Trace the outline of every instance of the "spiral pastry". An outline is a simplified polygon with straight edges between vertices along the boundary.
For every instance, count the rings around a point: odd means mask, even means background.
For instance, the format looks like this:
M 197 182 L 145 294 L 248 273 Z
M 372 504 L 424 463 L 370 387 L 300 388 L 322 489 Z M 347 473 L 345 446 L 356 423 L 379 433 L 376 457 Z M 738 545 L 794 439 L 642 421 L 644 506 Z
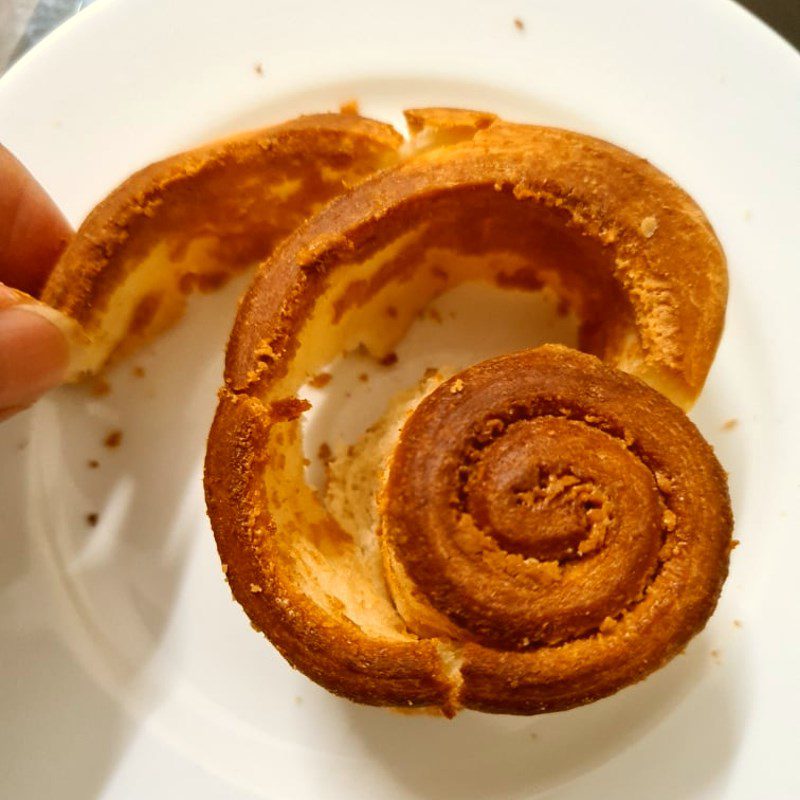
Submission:
M 461 708 L 528 714 L 569 708 L 609 694 L 662 666 L 702 628 L 715 606 L 727 569 L 732 522 L 724 471 L 684 412 L 701 390 L 722 329 L 727 283 L 724 257 L 708 221 L 690 197 L 648 163 L 604 142 L 563 130 L 509 124 L 478 112 L 425 109 L 407 114 L 414 138 L 399 161 L 331 201 L 287 238 L 261 267 L 239 310 L 228 347 L 225 381 L 208 444 L 205 477 L 207 507 L 229 584 L 252 621 L 296 668 L 335 693 L 369 704 L 436 708 L 449 717 Z M 400 402 L 341 465 L 344 488 L 321 497 L 305 482 L 302 416 L 309 406 L 297 393 L 306 381 L 340 353 L 362 346 L 379 358 L 389 352 L 432 297 L 466 280 L 553 293 L 581 319 L 580 347 L 592 356 L 552 345 L 484 362 Z
M 649 163 L 605 142 L 565 130 L 507 123 L 486 112 L 420 108 L 406 113 L 411 139 L 407 142 L 388 125 L 351 115 L 316 115 L 221 141 L 161 161 L 132 176 L 89 214 L 32 308 L 62 326 L 71 341 L 72 376 L 91 374 L 168 326 L 181 314 L 189 291 L 214 289 L 238 271 L 263 262 L 240 306 L 227 351 L 224 385 L 208 443 L 205 476 L 207 506 L 229 585 L 253 622 L 294 666 L 335 693 L 369 704 L 434 709 L 449 716 L 464 708 L 528 714 L 568 708 L 609 694 L 660 667 L 703 627 L 714 607 L 727 571 L 732 523 L 724 472 L 685 414 L 703 387 L 722 330 L 727 290 L 725 258 L 709 222 L 690 197 Z M 481 363 L 444 382 L 432 377 L 396 403 L 347 456 L 331 464 L 328 491 L 320 496 L 305 482 L 301 386 L 334 358 L 357 347 L 385 357 L 432 298 L 467 280 L 550 294 L 579 318 L 579 352 L 551 345 Z

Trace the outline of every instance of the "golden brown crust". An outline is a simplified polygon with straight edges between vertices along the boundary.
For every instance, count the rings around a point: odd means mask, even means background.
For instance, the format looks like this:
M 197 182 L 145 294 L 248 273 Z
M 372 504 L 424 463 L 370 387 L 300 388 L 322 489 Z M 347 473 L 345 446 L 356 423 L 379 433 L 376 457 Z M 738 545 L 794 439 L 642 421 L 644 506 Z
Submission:
M 444 130 L 461 129 L 468 129 L 474 132 L 487 127 L 498 119 L 494 113 L 454 108 L 433 107 L 429 108 L 407 109 L 404 114 L 410 133 L 414 136 L 428 130 L 439 132 Z
M 495 114 L 477 111 L 449 108 L 422 108 L 405 110 L 404 114 L 411 137 L 410 150 L 415 153 L 435 147 L 450 145 L 472 138 L 476 132 L 488 127 L 498 119 Z
M 160 161 L 132 175 L 90 213 L 49 278 L 41 299 L 79 322 L 96 343 L 92 369 L 97 370 L 120 345 L 126 350 L 170 324 L 183 308 L 182 296 L 195 288 L 215 289 L 236 272 L 265 258 L 280 239 L 296 227 L 312 210 L 376 170 L 393 163 L 402 138 L 388 125 L 351 115 L 323 114 L 297 118 L 284 124 L 225 139 Z M 124 286 L 139 281 L 123 298 Z M 153 276 L 143 276 L 149 260 Z
M 727 293 L 727 275 L 724 255 L 709 223 L 690 197 L 649 163 L 608 143 L 569 131 L 494 121 L 466 141 L 425 151 L 366 182 L 333 203 L 293 234 L 254 281 L 234 331 L 228 356 L 227 380 L 232 387 L 242 388 L 262 369 L 253 356 L 258 341 L 269 341 L 274 317 L 267 309 L 287 292 L 307 296 L 308 273 L 329 272 L 356 252 L 362 259 L 410 229 L 427 224 L 420 250 L 443 247 L 482 256 L 501 250 L 519 255 L 522 265 L 517 271 L 494 276 L 507 285 L 552 286 L 584 319 L 581 347 L 645 379 L 683 406 L 690 406 L 702 388 L 722 331 Z M 300 313 L 286 308 L 288 319 Z
M 483 362 L 450 379 L 422 401 L 403 428 L 383 492 L 382 543 L 388 562 L 403 567 L 389 572 L 394 596 L 410 594 L 446 619 L 442 631 L 460 641 L 462 685 L 458 699 L 465 707 L 522 714 L 559 710 L 600 698 L 646 676 L 676 654 L 704 625 L 713 610 L 727 572 L 732 520 L 724 472 L 691 421 L 675 406 L 641 382 L 586 355 L 562 347 L 548 346 Z M 429 635 L 432 615 L 425 615 Z M 405 619 L 412 631 L 416 620 Z
M 222 562 L 232 592 L 259 630 L 263 631 L 291 664 L 331 691 L 362 703 L 372 703 L 377 696 L 384 704 L 400 706 L 437 706 L 450 713 L 450 687 L 434 641 L 376 641 L 351 623 L 334 619 L 300 591 L 286 568 L 277 542 L 279 534 L 270 518 L 263 480 L 265 443 L 271 426 L 282 420 L 279 414 L 277 420 L 257 401 L 223 391 L 209 441 L 205 471 L 206 500 Z
M 695 203 L 668 178 L 641 159 L 600 140 L 559 129 L 509 124 L 486 112 L 435 108 L 405 112 L 414 138 L 402 164 L 362 186 L 321 214 L 285 250 L 284 262 L 299 259 L 307 270 L 389 240 L 427 219 L 431 224 L 416 247 L 419 255 L 440 247 L 489 259 L 500 254 L 517 265 L 492 275 L 503 286 L 550 287 L 583 319 L 581 347 L 641 377 L 687 408 L 701 389 L 722 330 L 727 284 L 724 256 L 707 220 Z M 401 157 L 399 135 L 387 125 L 350 115 L 330 114 L 302 117 L 279 126 L 223 140 L 151 165 L 127 180 L 89 215 L 48 281 L 42 300 L 79 323 L 93 342 L 85 359 L 88 371 L 96 371 L 115 353 L 128 351 L 169 325 L 181 312 L 187 291 L 216 288 L 235 272 L 263 258 L 314 209 Z M 231 384 L 240 388 L 262 368 L 248 359 L 254 335 L 265 341 L 264 330 L 240 334 L 244 349 Z M 269 286 L 254 287 L 251 296 L 275 295 Z M 277 259 L 270 268 L 285 274 Z
M 381 539 L 388 583 L 409 633 L 404 642 L 365 633 L 347 619 L 325 611 L 299 588 L 290 541 L 270 516 L 277 510 L 263 490 L 277 475 L 261 455 L 269 451 L 270 428 L 282 423 L 258 400 L 224 390 L 210 440 L 205 475 L 208 507 L 231 588 L 251 618 L 291 663 L 328 689 L 356 701 L 380 705 L 435 706 L 449 716 L 462 707 L 493 712 L 531 714 L 564 709 L 596 700 L 646 676 L 681 651 L 712 614 L 727 571 L 732 521 L 724 473 L 695 427 L 677 407 L 641 382 L 590 357 L 561 347 L 548 346 L 484 362 L 449 380 L 423 400 L 404 427 L 383 490 Z M 510 496 L 527 498 L 521 521 L 529 549 L 504 539 L 501 521 Z M 434 612 L 418 615 L 402 596 L 409 593 Z M 479 507 L 487 495 L 495 519 L 483 520 Z M 438 633 L 430 624 L 438 614 L 444 621 Z M 505 441 L 512 445 L 510 453 L 497 452 Z M 481 479 L 469 492 L 471 474 Z
M 254 623 L 294 666 L 336 693 L 364 703 L 434 708 L 449 716 L 461 708 L 532 714 L 587 703 L 643 677 L 675 654 L 711 614 L 726 573 L 731 521 L 724 476 L 710 449 L 679 409 L 616 366 L 689 407 L 703 386 L 722 329 L 727 288 L 724 256 L 708 221 L 688 195 L 647 162 L 605 142 L 568 131 L 506 123 L 487 113 L 452 109 L 416 109 L 406 113 L 414 139 L 406 149 L 390 126 L 348 115 L 320 115 L 219 142 L 152 165 L 129 179 L 90 214 L 44 290 L 44 300 L 71 318 L 90 339 L 82 366 L 89 372 L 162 329 L 181 312 L 185 292 L 218 286 L 235 272 L 269 254 L 241 305 L 227 350 L 225 384 L 208 444 L 205 479 L 208 510 L 231 589 Z M 492 281 L 502 286 L 552 290 L 581 320 L 580 346 L 608 363 L 559 348 L 545 348 L 478 365 L 431 394 L 412 416 L 394 453 L 377 512 L 382 545 L 359 537 L 334 518 L 304 482 L 301 419 L 309 405 L 295 396 L 302 383 L 339 352 L 361 344 L 384 356 L 430 298 L 469 279 Z M 371 313 L 389 298 L 397 313 L 377 326 Z M 442 407 L 447 411 L 446 435 L 429 433 Z

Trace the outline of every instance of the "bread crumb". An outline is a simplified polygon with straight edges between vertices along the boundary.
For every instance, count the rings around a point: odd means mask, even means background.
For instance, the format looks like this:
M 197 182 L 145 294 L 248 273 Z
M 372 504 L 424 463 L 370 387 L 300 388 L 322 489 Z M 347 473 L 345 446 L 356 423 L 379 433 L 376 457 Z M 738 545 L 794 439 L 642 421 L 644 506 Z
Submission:
M 368 382 L 370 376 L 366 373 L 360 373 L 358 377 L 359 381 L 364 383 Z
M 712 658 L 716 663 L 720 664 L 722 659 L 721 658 L 721 653 L 718 649 L 714 649 L 710 651 L 710 654 Z
M 97 525 L 100 516 L 96 513 L 90 513 L 86 515 L 86 521 L 89 526 L 93 527 Z
M 141 366 L 137 365 L 132 368 L 132 373 L 135 377 L 139 378 L 143 378 L 145 375 L 145 368 Z
M 262 341 L 255 350 L 255 355 L 258 360 L 262 362 L 273 361 L 277 359 L 277 354 L 268 341 Z M 248 379 L 250 379 L 250 375 L 248 373 Z
M 739 628 L 739 629 L 743 627 L 743 625 L 742 621 L 738 619 L 734 619 L 733 621 L 733 625 L 735 628 Z
M 314 388 L 320 389 L 324 387 L 331 381 L 333 376 L 327 372 L 321 372 L 309 379 L 309 384 Z
M 256 75 L 263 78 L 264 72 L 263 63 L 259 61 L 254 64 L 253 69 Z
M 23 451 L 27 448 L 28 444 L 28 440 L 23 440 L 18 443 L 17 448 L 18 451 Z
M 732 431 L 738 426 L 739 422 L 737 418 L 731 418 L 725 421 L 721 427 L 723 431 Z
M 378 361 L 383 366 L 388 367 L 392 366 L 398 362 L 398 355 L 394 352 L 390 352 Z
M 303 698 L 300 696 L 295 696 L 294 701 L 296 705 L 301 705 L 303 701 Z
M 313 407 L 307 400 L 294 397 L 289 397 L 278 400 L 272 401 L 269 407 L 270 415 L 273 422 L 289 422 L 299 418 L 304 412 L 309 410 Z
M 224 575 L 227 575 L 228 569 L 228 565 L 225 563 L 224 563 L 220 566 L 222 567 L 222 571 Z
M 462 392 L 464 388 L 464 382 L 460 378 L 456 378 L 450 388 L 450 394 L 456 394 Z
M 97 377 L 92 380 L 90 387 L 90 394 L 95 397 L 104 397 L 111 393 L 111 386 L 108 381 L 101 377 Z
M 439 324 L 441 324 L 443 320 L 441 314 L 438 309 L 431 307 L 428 311 L 428 315 L 430 319 Z
M 612 617 L 606 616 L 599 626 L 599 632 L 606 634 L 611 632 L 615 628 L 617 624 L 615 620 Z
M 521 32 L 525 30 L 525 26 L 524 21 L 520 18 L 514 18 L 513 23 L 516 29 Z
M 662 472 L 656 471 L 655 478 L 658 489 L 664 494 L 670 494 L 672 491 L 672 482 L 670 478 Z
M 737 539 L 733 539 L 731 540 L 730 549 L 730 553 L 740 545 L 740 541 Z
M 263 592 L 263 591 L 262 587 L 256 584 L 251 583 L 250 586 L 250 591 L 255 594 Z
M 118 447 L 121 443 L 123 434 L 121 430 L 116 429 L 109 432 L 106 436 L 103 442 L 104 446 L 111 449 Z
M 538 734 L 535 732 L 530 732 L 530 734 L 529 735 L 532 740 L 537 740 L 538 738 Z
M 95 459 L 91 459 L 86 462 L 89 469 L 97 469 L 99 466 L 99 461 Z
M 640 231 L 645 238 L 651 238 L 654 234 L 658 226 L 657 219 L 653 216 L 648 216 L 643 219 L 640 225 Z
M 358 116 L 360 112 L 358 101 L 352 98 L 340 104 L 339 108 L 340 114 Z
M 669 509 L 666 509 L 663 515 L 663 520 L 664 528 L 668 531 L 673 531 L 675 528 L 677 522 L 677 518 L 674 512 Z

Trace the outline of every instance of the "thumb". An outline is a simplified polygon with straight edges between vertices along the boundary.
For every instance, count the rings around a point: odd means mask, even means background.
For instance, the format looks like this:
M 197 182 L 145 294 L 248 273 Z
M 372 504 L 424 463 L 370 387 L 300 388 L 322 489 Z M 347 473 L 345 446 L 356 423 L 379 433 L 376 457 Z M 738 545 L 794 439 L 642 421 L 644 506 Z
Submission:
M 62 382 L 65 378 L 69 361 L 69 343 L 62 330 L 47 318 L 30 310 L 25 302 L 33 299 L 0 283 L 0 420 L 33 403 L 41 394 Z

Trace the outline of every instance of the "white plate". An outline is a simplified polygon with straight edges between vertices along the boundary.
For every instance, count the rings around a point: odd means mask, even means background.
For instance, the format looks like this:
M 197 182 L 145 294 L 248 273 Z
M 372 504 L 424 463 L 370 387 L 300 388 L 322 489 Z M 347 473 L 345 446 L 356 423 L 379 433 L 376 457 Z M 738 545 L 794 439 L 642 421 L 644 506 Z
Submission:
M 84 388 L 63 389 L 0 429 L 0 632 L 0 796 L 12 798 L 412 798 L 786 798 L 800 795 L 798 772 L 796 587 L 800 377 L 796 359 L 800 188 L 800 58 L 782 40 L 728 0 L 604 0 L 479 2 L 414 0 L 384 6 L 365 0 L 305 0 L 301 2 L 116 0 L 97 4 L 49 37 L 0 80 L 0 138 L 37 174 L 74 222 L 130 171 L 165 154 L 222 134 L 359 99 L 363 112 L 397 122 L 404 106 L 438 103 L 488 108 L 513 119 L 563 125 L 605 137 L 650 158 L 687 188 L 707 211 L 728 252 L 732 285 L 727 330 L 707 388 L 693 415 L 729 470 L 739 539 L 722 602 L 706 631 L 665 670 L 609 699 L 571 712 L 530 719 L 463 714 L 453 721 L 401 716 L 336 700 L 292 670 L 248 625 L 223 583 L 202 499 L 201 464 L 234 297 L 244 283 L 193 303 L 185 322 L 154 346 L 111 374 L 112 394 L 93 399 Z M 113 452 L 100 443 L 110 428 L 123 429 L 123 443 Z M 514 344 L 514 331 L 503 327 L 489 350 Z M 446 357 L 476 359 L 485 351 L 456 349 Z M 134 363 L 146 367 L 144 379 L 131 374 Z M 88 513 L 100 514 L 96 528 L 85 523 Z

